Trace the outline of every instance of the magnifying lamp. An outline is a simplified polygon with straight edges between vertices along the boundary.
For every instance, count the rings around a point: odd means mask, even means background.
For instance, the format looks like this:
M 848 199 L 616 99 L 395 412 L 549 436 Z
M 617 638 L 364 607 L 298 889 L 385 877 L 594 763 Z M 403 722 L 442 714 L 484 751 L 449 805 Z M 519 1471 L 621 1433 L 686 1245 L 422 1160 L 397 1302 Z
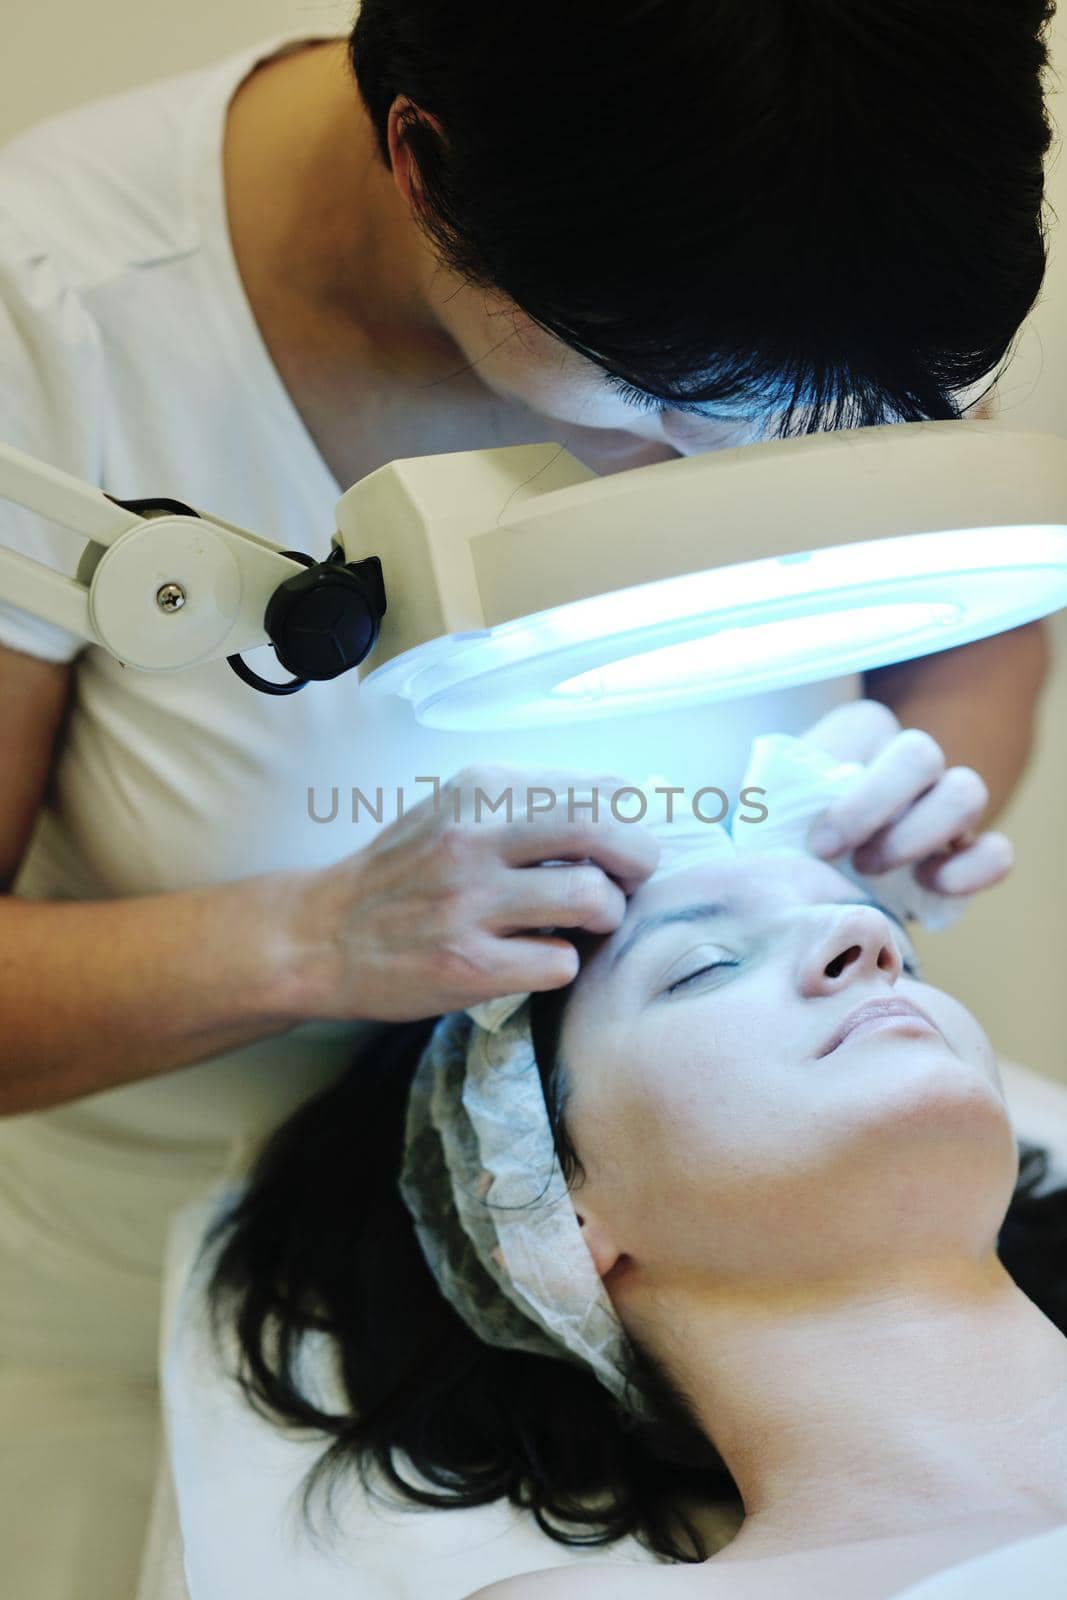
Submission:
M 1067 604 L 1067 441 L 986 421 L 950 421 L 843 430 L 668 461 L 601 478 L 552 443 L 399 460 L 368 475 L 340 499 L 330 556 L 323 563 L 174 500 L 121 501 L 8 447 L 0 446 L 0 494 L 89 539 L 74 580 L 0 547 L 0 597 L 96 643 L 139 670 L 168 673 L 223 657 L 255 688 L 282 694 L 363 666 L 361 694 L 403 696 L 422 725 L 461 731 L 545 726 L 718 700 L 807 683 L 955 647 L 1051 613 Z M 293 680 L 279 685 L 251 671 L 241 654 L 269 642 Z

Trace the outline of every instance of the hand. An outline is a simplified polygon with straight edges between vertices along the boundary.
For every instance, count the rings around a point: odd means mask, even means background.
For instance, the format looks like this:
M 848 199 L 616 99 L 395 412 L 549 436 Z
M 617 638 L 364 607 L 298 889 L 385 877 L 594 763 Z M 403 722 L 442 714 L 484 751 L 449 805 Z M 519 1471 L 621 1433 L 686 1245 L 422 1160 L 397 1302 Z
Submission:
M 948 895 L 969 895 L 1003 880 L 1014 864 L 1014 847 L 1004 833 L 974 831 L 988 804 L 988 790 L 981 776 L 970 767 L 946 767 L 944 753 L 934 738 L 918 728 L 902 729 L 893 712 L 879 701 L 861 700 L 835 709 L 801 736 L 843 760 L 859 761 L 868 767 L 849 790 L 827 807 L 816 823 L 834 830 L 838 838 L 821 843 L 814 826 L 808 840 L 813 851 L 828 860 L 852 850 L 852 865 L 863 874 L 875 875 L 903 865 L 912 865 L 914 880 L 924 887 Z
M 321 1019 L 404 1021 L 447 1013 L 499 996 L 552 989 L 571 982 L 579 969 L 574 943 L 543 930 L 572 928 L 598 934 L 613 932 L 624 918 L 626 899 L 656 868 L 661 848 L 649 827 L 615 820 L 610 809 L 611 795 L 628 782 L 620 777 L 471 766 L 378 834 L 370 845 L 327 868 L 289 874 L 287 932 L 299 978 L 294 981 L 300 1016 Z M 527 790 L 544 788 L 558 796 L 555 809 L 527 815 Z M 579 800 L 598 790 L 598 820 L 585 808 L 568 820 L 567 787 Z M 477 789 L 492 802 L 509 788 L 513 796 L 513 820 L 476 802 Z

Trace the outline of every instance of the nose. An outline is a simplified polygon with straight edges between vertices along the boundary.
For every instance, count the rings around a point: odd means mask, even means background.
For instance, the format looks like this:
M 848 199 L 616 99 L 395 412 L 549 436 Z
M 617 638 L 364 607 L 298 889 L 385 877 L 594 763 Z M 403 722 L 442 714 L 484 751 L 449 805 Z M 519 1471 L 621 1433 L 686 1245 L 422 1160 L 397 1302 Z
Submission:
M 843 906 L 831 910 L 812 937 L 806 936 L 800 976 L 802 993 L 810 996 L 836 992 L 861 980 L 880 976 L 893 986 L 903 970 L 903 962 L 889 919 L 877 907 Z

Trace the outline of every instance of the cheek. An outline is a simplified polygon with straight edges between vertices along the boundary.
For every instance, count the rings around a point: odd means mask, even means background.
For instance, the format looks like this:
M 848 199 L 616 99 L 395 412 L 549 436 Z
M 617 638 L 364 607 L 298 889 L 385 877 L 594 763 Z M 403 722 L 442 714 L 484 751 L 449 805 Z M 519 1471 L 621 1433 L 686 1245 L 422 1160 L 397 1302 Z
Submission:
M 653 424 L 655 437 L 662 438 L 657 420 L 649 414 L 647 418 L 604 389 L 602 384 L 590 380 L 584 369 L 561 357 L 557 351 L 532 350 L 517 339 L 508 341 L 479 366 L 479 371 L 490 387 L 521 402 L 542 415 L 572 426 L 603 430 L 638 431 L 641 420 Z
M 481 289 L 460 283 L 447 274 L 441 280 L 435 301 L 435 309 L 440 324 L 467 361 L 477 365 L 479 375 L 484 378 L 490 373 L 504 374 L 530 360 L 525 344 L 525 331 L 516 322 L 513 308 L 506 302 L 498 301 Z
M 695 1017 L 686 1037 L 677 1038 L 668 1069 L 658 1069 L 646 1083 L 638 1108 L 648 1161 L 654 1160 L 663 1191 L 670 1194 L 675 1213 L 705 1220 L 710 1210 L 745 1213 L 751 1203 L 751 1189 L 771 1177 L 780 1178 L 796 1167 L 799 1129 L 811 1112 L 805 1085 L 786 1070 L 781 1044 L 754 1038 L 751 1030 L 717 1021 L 713 1035 Z
M 972 1012 L 952 996 L 935 987 L 923 986 L 915 997 L 943 1032 L 956 1057 L 977 1069 L 1000 1093 L 1001 1089 L 996 1052 L 989 1038 Z
M 698 1007 L 686 1007 L 687 1014 L 639 1023 L 618 1039 L 612 1056 L 617 1093 L 601 1092 L 596 1104 L 574 1098 L 596 1167 L 618 1185 L 622 1202 L 632 1212 L 667 1206 L 678 1214 L 721 1184 L 736 1181 L 742 1174 L 782 1164 L 794 1148 L 799 1086 L 794 1075 L 791 1094 L 785 1076 L 781 1042 L 754 1037 L 752 1016 L 717 1016 L 713 1029 Z
M 520 402 L 545 415 L 576 426 L 636 432 L 643 430 L 634 424 L 647 423 L 658 439 L 662 437 L 657 417 L 649 413 L 647 417 L 604 388 L 599 372 L 566 346 L 510 308 L 496 313 L 472 295 L 464 306 L 453 311 L 451 331 L 466 358 L 477 365 L 478 376 L 494 393 Z
M 736 448 L 757 442 L 762 437 L 762 424 L 754 420 L 740 419 L 736 422 L 719 422 L 703 419 L 690 413 L 667 411 L 662 414 L 662 432 L 667 439 L 683 456 Z
M 632 1061 L 625 1103 L 617 1104 L 594 1132 L 607 1185 L 599 1193 L 619 1244 L 656 1280 L 696 1269 L 738 1278 L 766 1268 L 778 1271 L 782 1252 L 791 1249 L 790 1218 L 809 1211 L 826 1159 L 826 1133 L 806 1086 L 786 1070 L 781 1047 L 753 1041 L 751 1030 L 717 1021 L 713 1038 L 695 1008 L 683 1026 L 657 1030 L 656 1044 Z

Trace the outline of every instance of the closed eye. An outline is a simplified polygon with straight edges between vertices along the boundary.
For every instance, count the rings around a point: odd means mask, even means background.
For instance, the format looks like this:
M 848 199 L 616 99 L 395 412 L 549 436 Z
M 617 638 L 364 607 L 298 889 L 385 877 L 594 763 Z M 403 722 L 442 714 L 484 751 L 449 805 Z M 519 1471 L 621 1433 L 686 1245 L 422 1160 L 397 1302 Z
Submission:
M 649 411 L 660 411 L 665 409 L 665 402 L 649 395 L 645 394 L 622 379 L 618 379 L 611 375 L 605 375 L 611 387 L 621 394 L 628 404 L 640 410 Z
M 710 422 L 723 423 L 736 423 L 740 420 L 735 416 L 716 415 L 700 403 L 689 403 L 681 401 L 668 401 L 649 395 L 613 374 L 604 374 L 609 385 L 625 399 L 627 403 L 643 411 L 658 411 L 671 410 L 696 415 Z
M 671 993 L 688 984 L 697 978 L 705 974 L 721 968 L 738 967 L 740 962 L 733 960 L 729 961 L 724 960 L 704 965 L 685 977 L 667 986 L 666 992 Z

